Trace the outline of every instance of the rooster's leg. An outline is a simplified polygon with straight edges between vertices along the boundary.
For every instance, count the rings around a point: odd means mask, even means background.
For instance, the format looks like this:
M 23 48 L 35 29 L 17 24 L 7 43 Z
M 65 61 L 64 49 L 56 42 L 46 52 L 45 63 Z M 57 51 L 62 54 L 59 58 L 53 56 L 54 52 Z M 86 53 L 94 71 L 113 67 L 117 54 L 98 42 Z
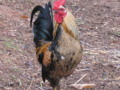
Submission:
M 56 85 L 58 86 L 53 87 L 53 90 L 60 90 L 60 85 Z
M 50 83 L 53 89 L 51 90 L 60 90 L 60 79 L 53 79 L 49 81 L 51 82 Z

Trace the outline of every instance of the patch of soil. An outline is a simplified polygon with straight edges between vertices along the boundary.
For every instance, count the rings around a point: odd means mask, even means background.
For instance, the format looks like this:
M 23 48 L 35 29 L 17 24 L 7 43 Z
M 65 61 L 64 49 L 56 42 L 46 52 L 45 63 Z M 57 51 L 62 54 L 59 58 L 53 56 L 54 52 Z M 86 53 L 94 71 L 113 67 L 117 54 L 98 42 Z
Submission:
M 80 63 L 72 75 L 66 79 L 62 79 L 61 82 L 61 90 L 77 90 L 77 88 L 70 87 L 71 84 L 73 84 L 84 75 L 86 74 L 86 76 L 78 83 L 80 84 L 93 83 L 96 85 L 93 89 L 94 90 L 119 90 L 120 88 L 120 0 L 67 0 L 66 6 L 70 9 L 76 18 L 79 27 L 80 33 L 80 37 L 84 50 L 84 54 L 82 62 Z M 4 0 L 0 1 L 0 32 L 1 30 L 0 37 L 1 35 L 0 42 L 0 90 L 47 90 L 51 89 L 48 83 L 44 84 L 41 77 L 41 69 L 36 59 L 34 47 L 32 29 L 31 29 L 29 24 L 31 11 L 37 4 L 42 5 L 49 1 L 50 0 Z

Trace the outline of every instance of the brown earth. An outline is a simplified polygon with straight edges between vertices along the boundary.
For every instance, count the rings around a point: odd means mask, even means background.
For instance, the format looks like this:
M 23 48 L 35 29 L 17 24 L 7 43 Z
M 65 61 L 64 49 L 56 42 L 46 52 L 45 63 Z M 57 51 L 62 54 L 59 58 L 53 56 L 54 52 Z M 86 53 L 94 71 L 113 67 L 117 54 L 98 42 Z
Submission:
M 80 63 L 72 75 L 66 79 L 61 80 L 61 90 L 78 90 L 78 88 L 70 87 L 71 84 L 73 84 L 84 75 L 86 74 L 86 76 L 77 84 L 81 84 L 92 83 L 96 85 L 93 89 L 85 89 L 88 90 L 120 90 L 120 0 L 67 0 L 67 7 L 72 11 L 75 16 L 79 26 L 81 42 L 84 48 L 84 54 L 82 62 Z M 47 2 L 49 1 L 47 0 L 0 0 L 0 90 L 49 90 L 50 88 L 48 84 L 42 82 L 41 74 L 41 70 L 40 66 L 36 60 L 35 52 L 34 47 L 32 30 L 29 26 L 30 13 L 34 7 L 35 6 L 39 4 L 42 5 Z

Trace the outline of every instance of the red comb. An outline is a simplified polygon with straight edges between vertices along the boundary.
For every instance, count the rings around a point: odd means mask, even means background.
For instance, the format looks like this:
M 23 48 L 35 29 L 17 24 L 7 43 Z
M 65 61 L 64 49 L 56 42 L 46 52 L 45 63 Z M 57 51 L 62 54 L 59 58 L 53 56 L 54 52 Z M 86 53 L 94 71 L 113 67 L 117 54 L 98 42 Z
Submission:
M 62 4 L 62 6 L 65 5 L 66 1 L 67 0 L 58 0 L 54 2 L 53 6 L 53 10 L 57 10 Z

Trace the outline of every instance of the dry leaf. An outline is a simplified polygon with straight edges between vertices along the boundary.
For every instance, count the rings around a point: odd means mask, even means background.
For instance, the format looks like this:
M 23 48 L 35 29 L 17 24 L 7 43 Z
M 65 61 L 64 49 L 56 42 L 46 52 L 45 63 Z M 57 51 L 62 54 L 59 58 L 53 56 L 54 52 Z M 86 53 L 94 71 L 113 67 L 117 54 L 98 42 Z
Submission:
M 24 18 L 28 18 L 28 16 L 22 15 L 19 17 Z

